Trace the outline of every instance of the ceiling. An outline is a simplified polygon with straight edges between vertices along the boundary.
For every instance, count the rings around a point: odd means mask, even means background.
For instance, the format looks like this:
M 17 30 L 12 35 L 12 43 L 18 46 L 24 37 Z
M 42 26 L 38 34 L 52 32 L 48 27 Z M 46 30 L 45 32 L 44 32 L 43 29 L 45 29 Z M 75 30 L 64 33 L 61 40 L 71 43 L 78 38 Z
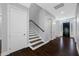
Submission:
M 73 17 L 75 17 L 76 9 L 76 3 L 64 3 L 64 6 L 60 8 L 57 9 L 53 8 L 59 4 L 61 3 L 35 3 L 44 9 L 46 10 L 53 15 L 54 15 L 56 20 L 62 20 L 67 19 Z M 31 3 L 24 3 L 26 4 L 22 3 L 22 5 L 29 7 L 30 7 Z
M 64 6 L 58 9 L 53 8 L 59 4 L 57 3 L 39 3 L 37 4 L 51 13 L 51 14 L 55 16 L 56 20 L 60 20 L 67 19 L 73 17 L 75 17 L 76 9 L 76 4 L 74 3 L 64 3 Z
M 22 5 L 28 8 L 30 7 L 31 3 L 19 3 Z

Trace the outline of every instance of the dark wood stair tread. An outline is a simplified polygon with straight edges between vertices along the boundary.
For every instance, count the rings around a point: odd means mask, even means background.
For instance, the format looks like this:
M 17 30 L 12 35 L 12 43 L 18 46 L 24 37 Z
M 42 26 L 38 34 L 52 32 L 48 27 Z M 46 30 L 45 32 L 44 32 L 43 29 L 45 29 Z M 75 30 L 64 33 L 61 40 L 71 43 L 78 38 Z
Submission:
M 36 37 L 28 38 L 30 39 L 39 38 L 37 35 Z
M 28 35 L 31 36 L 36 36 L 36 34 L 30 34 L 32 35 Z
M 32 43 L 33 43 L 41 40 L 42 39 L 39 39 L 35 40 L 29 42 Z
M 34 47 L 35 47 L 45 42 L 40 42 L 31 46 Z

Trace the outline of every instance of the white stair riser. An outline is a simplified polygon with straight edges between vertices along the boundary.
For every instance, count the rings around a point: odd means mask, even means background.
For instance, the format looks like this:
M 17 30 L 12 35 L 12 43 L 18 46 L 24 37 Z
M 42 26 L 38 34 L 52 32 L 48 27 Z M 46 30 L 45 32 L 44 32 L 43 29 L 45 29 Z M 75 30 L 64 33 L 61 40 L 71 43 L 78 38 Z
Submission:
M 29 35 L 38 35 L 34 33 L 33 33 L 29 33 Z
M 36 39 L 31 39 L 28 41 L 33 41 L 41 38 L 34 38 Z
M 37 37 L 39 36 L 31 36 L 28 38 L 32 38 Z
M 34 45 L 40 42 L 44 42 L 42 41 L 43 40 L 38 36 L 39 35 L 34 32 L 30 30 L 29 32 L 29 47 L 33 50 L 34 50 L 42 46 L 44 43 L 42 43 L 38 45 L 36 45 L 35 47 L 31 47 Z M 30 43 L 31 41 L 35 41 L 34 40 L 38 40 L 39 41 L 36 41 L 37 42 Z M 40 40 L 37 39 L 41 39 L 42 40 Z M 35 38 L 34 39 L 34 37 L 35 37 Z M 30 40 L 30 38 L 31 38 L 31 39 Z M 32 40 L 32 38 L 33 38 L 33 39 Z
M 35 47 L 30 46 L 31 49 L 34 50 L 44 45 L 44 43 L 41 44 Z
M 42 41 L 40 40 L 41 41 L 37 41 L 35 42 L 30 44 L 30 45 L 34 45 Z

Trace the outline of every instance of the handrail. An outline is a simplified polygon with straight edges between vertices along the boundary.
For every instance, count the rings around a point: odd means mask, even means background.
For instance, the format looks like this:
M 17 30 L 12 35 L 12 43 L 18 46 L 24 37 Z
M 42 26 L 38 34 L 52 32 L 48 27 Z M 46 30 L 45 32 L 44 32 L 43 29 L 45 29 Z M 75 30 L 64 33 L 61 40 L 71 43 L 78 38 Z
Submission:
M 31 22 L 35 25 L 43 32 L 44 32 L 44 30 L 32 20 L 29 21 Z

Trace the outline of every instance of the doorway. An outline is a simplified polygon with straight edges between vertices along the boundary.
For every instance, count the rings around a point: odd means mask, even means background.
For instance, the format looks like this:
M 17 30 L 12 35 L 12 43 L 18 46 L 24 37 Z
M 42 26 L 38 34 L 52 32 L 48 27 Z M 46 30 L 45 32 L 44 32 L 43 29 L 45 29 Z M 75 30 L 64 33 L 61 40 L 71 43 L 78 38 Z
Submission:
M 63 37 L 70 37 L 70 23 L 68 21 L 67 23 L 63 23 Z

